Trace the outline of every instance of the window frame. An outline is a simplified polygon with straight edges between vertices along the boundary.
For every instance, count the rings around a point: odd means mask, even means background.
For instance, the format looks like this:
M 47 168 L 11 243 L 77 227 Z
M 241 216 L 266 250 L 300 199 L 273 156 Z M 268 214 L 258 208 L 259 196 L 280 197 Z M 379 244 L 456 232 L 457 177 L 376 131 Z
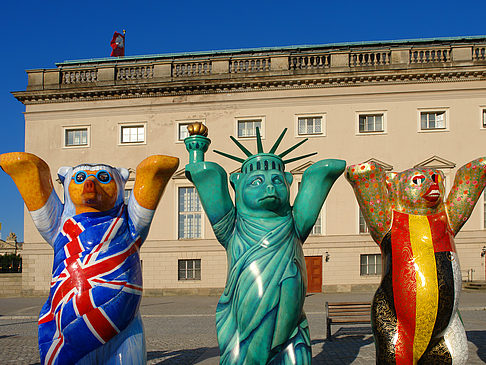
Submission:
M 237 139 L 246 140 L 256 139 L 256 133 L 255 131 L 255 136 L 239 136 L 239 124 L 240 122 L 244 122 L 255 121 L 260 120 L 261 124 L 260 133 L 262 140 L 265 139 L 265 129 L 266 121 L 264 116 L 253 116 L 251 117 L 236 117 L 235 120 L 235 135 Z
M 367 110 L 365 111 L 357 111 L 356 114 L 356 127 L 355 125 L 356 131 L 356 135 L 360 136 L 375 135 L 382 135 L 387 134 L 387 111 L 385 110 Z M 363 116 L 376 116 L 381 114 L 382 118 L 382 126 L 383 130 L 381 131 L 365 131 L 361 132 L 359 126 L 360 128 L 360 118 Z
M 206 125 L 206 120 L 204 119 L 192 119 L 188 120 L 179 120 L 175 121 L 176 128 L 175 133 L 175 143 L 184 143 L 184 139 L 180 139 L 179 136 L 180 136 L 179 132 L 180 130 L 179 129 L 181 125 L 189 125 L 193 123 L 200 122 L 204 125 Z
M 89 148 L 90 146 L 90 132 L 91 126 L 89 125 L 72 125 L 68 126 L 63 126 L 63 132 L 62 136 L 63 142 L 62 141 L 63 148 L 71 149 L 74 148 Z M 84 130 L 85 128 L 87 132 L 87 144 L 79 145 L 67 145 L 66 142 L 66 135 L 68 131 L 80 130 Z
M 482 221 L 481 228 L 482 230 L 486 230 L 486 189 L 484 189 L 482 195 L 483 202 L 482 207 Z
M 180 237 L 180 233 L 179 229 L 180 225 L 180 217 L 181 215 L 179 209 L 180 202 L 179 201 L 179 193 L 180 189 L 186 188 L 190 188 L 194 189 L 194 190 L 197 195 L 197 191 L 194 185 L 190 184 L 175 184 L 175 202 L 176 206 L 175 233 L 176 240 L 195 240 L 204 239 L 205 226 L 204 221 L 205 223 L 205 215 L 201 200 L 199 199 L 200 207 L 200 211 L 195 211 L 191 213 L 200 213 L 201 216 L 200 221 L 201 222 L 200 229 L 200 237 L 194 237 L 188 238 L 184 237 Z M 181 212 L 184 213 L 186 212 Z
M 383 271 L 382 262 L 382 258 L 380 253 L 376 254 L 377 253 L 361 253 L 359 257 L 359 265 L 360 277 L 376 277 L 381 276 Z M 370 262 L 369 264 L 369 259 L 371 256 L 375 257 L 375 263 L 373 264 L 375 268 L 375 273 L 363 273 L 362 268 L 365 267 L 367 268 L 366 272 L 369 272 Z M 367 257 L 367 261 L 366 266 L 362 264 L 362 257 Z M 379 263 L 380 271 L 381 272 L 377 272 L 378 265 L 378 261 L 380 264 Z M 379 258 L 379 261 L 377 259 Z
M 181 282 L 190 281 L 201 281 L 202 279 L 202 260 L 200 259 L 180 259 L 179 257 L 177 266 L 178 276 L 178 281 L 183 281 Z M 185 263 L 185 267 L 184 272 L 185 273 L 184 277 L 181 277 L 181 272 L 180 265 L 181 261 Z M 189 278 L 187 274 L 189 270 L 193 270 L 194 276 L 195 277 Z M 188 268 L 187 264 L 191 261 L 193 265 L 192 269 Z M 196 267 L 196 263 L 199 263 L 199 268 Z M 199 275 L 196 274 L 199 273 Z
M 417 131 L 420 133 L 433 133 L 448 132 L 449 130 L 449 108 L 441 107 L 437 107 L 439 108 L 418 108 L 417 111 Z M 422 113 L 443 113 L 444 115 L 445 120 L 444 124 L 444 128 L 422 129 L 421 121 Z
M 358 215 L 358 221 L 357 228 L 358 234 L 362 235 L 369 234 L 370 232 L 363 214 L 362 215 L 362 211 L 359 206 L 360 205 L 357 205 Z M 363 232 L 361 229 L 362 225 L 361 222 L 361 217 L 363 220 L 365 229 Z
M 306 138 L 325 137 L 326 135 L 326 125 L 327 127 L 326 113 L 306 113 L 304 114 L 295 114 L 295 131 L 294 136 L 298 138 L 300 137 L 302 138 Z M 321 118 L 321 132 L 315 133 L 304 133 L 300 134 L 299 131 L 299 120 L 304 118 Z
M 142 145 L 147 144 L 147 123 L 145 122 L 129 122 L 125 123 L 119 123 L 118 126 L 118 144 L 123 146 L 128 145 Z M 126 128 L 133 128 L 135 127 L 143 127 L 144 131 L 144 139 L 143 141 L 131 142 L 123 142 L 123 129 Z
M 480 129 L 486 130 L 486 106 L 480 106 L 479 110 L 480 112 Z

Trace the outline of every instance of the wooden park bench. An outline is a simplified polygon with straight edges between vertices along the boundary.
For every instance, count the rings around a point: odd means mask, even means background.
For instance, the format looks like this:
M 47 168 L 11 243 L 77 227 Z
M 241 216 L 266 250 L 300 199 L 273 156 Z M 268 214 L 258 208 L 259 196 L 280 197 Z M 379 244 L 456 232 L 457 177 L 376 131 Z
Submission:
M 327 334 L 327 339 L 332 341 L 331 328 L 332 325 L 345 325 L 366 324 L 370 324 L 371 320 L 371 302 L 326 302 L 326 312 Z

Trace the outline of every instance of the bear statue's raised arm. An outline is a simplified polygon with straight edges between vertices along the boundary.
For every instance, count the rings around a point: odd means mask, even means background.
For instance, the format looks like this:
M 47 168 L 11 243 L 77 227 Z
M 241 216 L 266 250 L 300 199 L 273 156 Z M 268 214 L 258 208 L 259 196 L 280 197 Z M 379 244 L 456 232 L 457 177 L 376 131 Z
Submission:
M 392 211 L 392 202 L 389 201 L 387 185 L 388 177 L 385 170 L 379 165 L 374 162 L 368 162 L 347 167 L 345 176 L 353 188 L 361 211 L 364 217 L 370 233 L 375 242 L 380 245 L 384 237 L 391 227 Z
M 16 185 L 33 219 L 34 223 L 42 236 L 51 246 L 59 229 L 62 210 L 63 206 L 53 187 L 51 175 L 49 167 L 45 161 L 33 154 L 22 152 L 13 152 L 0 154 L 0 166 L 12 179 Z
M 306 169 L 303 175 L 301 185 L 293 206 L 293 214 L 296 227 L 303 242 L 306 239 L 315 223 L 324 202 L 332 186 L 338 177 L 341 175 L 345 168 L 346 162 L 342 160 L 332 159 L 328 159 L 319 161 Z
M 449 224 L 455 236 L 469 218 L 476 203 L 479 199 L 481 193 L 486 185 L 486 157 L 481 157 L 470 162 L 461 167 L 456 173 L 454 183 L 446 200 L 445 206 L 449 219 Z
M 186 176 L 195 186 L 204 209 L 212 225 L 220 221 L 228 212 L 234 208 L 228 189 L 227 174 L 221 166 L 213 162 L 202 161 L 200 162 L 190 163 L 186 165 L 185 172 Z

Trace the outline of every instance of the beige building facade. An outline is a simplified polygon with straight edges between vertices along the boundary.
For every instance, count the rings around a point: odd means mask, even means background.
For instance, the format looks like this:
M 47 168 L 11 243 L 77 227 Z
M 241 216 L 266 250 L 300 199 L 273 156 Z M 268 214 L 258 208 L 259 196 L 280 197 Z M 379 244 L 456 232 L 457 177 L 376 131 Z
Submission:
M 373 160 L 390 170 L 401 171 L 418 165 L 441 169 L 446 175 L 446 189 L 450 190 L 457 168 L 486 152 L 486 37 L 459 38 L 328 45 L 100 59 L 62 62 L 52 69 L 28 70 L 28 90 L 13 93 L 26 106 L 25 150 L 43 158 L 50 165 L 53 179 L 58 167 L 100 162 L 133 169 L 149 154 L 165 154 L 180 157 L 180 169 L 169 183 L 155 215 L 149 235 L 141 250 L 145 294 L 198 293 L 218 293 L 224 288 L 226 277 L 226 254 L 216 240 L 191 184 L 183 174 L 188 155 L 183 142 L 186 124 L 199 121 L 207 125 L 212 143 L 205 159 L 221 164 L 228 173 L 238 170 L 239 164 L 214 153 L 213 148 L 233 154 L 239 154 L 228 136 L 233 135 L 251 151 L 256 151 L 255 126 L 261 126 L 264 148 L 268 150 L 284 128 L 289 128 L 280 148 L 285 149 L 307 137 L 307 142 L 288 158 L 316 151 L 316 156 L 286 165 L 286 169 L 294 174 L 291 196 L 295 197 L 303 171 L 312 163 L 325 158 L 345 159 L 348 165 Z M 368 234 L 350 185 L 340 176 L 329 195 L 313 233 L 304 244 L 312 290 L 335 291 L 363 290 L 377 286 L 380 280 L 381 264 L 378 247 Z M 52 248 L 42 240 L 26 210 L 25 216 L 22 289 L 24 294 L 43 294 L 48 291 L 52 266 Z M 486 220 L 485 200 L 482 195 L 473 213 L 456 240 L 464 280 L 485 280 Z M 133 171 L 126 188 L 128 195 L 135 178 Z M 56 192 L 63 194 L 61 185 L 56 183 Z

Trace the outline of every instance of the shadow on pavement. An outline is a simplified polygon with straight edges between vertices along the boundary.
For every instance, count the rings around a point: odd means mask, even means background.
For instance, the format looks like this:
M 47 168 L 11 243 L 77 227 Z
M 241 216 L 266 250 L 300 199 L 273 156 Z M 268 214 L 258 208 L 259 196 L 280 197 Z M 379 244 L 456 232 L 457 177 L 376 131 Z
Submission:
M 318 363 L 326 363 L 331 356 L 334 359 L 339 359 L 345 363 L 351 364 L 358 356 L 361 348 L 374 342 L 371 327 L 357 327 L 349 328 L 341 327 L 332 337 L 332 341 L 326 340 L 316 340 L 312 341 L 312 345 L 323 343 L 321 350 L 318 354 L 313 357 L 313 362 Z
M 477 355 L 482 361 L 486 363 L 486 348 L 484 345 L 486 342 L 486 331 L 474 330 L 470 331 L 466 331 L 466 333 L 468 341 L 472 342 L 477 348 Z
M 173 304 L 176 302 L 172 302 L 162 301 L 161 302 L 151 303 L 143 304 L 143 301 L 140 305 L 141 309 L 143 307 L 150 307 L 154 306 L 163 305 Z
M 147 361 L 152 361 L 152 364 L 161 364 L 165 365 L 180 364 L 193 364 L 206 352 L 211 349 L 208 347 L 200 347 L 202 348 L 191 349 L 187 349 L 172 351 L 147 351 Z

